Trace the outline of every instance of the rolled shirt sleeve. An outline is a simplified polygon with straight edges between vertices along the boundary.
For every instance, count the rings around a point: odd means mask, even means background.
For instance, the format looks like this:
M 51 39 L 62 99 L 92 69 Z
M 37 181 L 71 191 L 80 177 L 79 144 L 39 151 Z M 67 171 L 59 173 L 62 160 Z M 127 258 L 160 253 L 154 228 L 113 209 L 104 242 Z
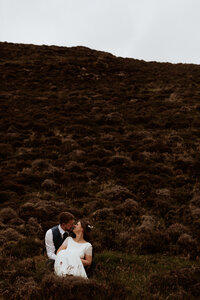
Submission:
M 50 229 L 46 232 L 45 239 L 45 244 L 48 258 L 54 260 L 56 259 L 55 248 L 53 241 L 53 237 L 52 230 Z

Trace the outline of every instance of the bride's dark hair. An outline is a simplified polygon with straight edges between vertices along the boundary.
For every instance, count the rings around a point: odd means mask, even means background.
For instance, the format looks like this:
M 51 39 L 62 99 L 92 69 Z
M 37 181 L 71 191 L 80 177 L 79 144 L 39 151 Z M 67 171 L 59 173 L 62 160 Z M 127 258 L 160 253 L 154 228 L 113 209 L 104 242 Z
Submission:
M 84 220 L 80 220 L 81 225 L 83 229 L 83 237 L 85 241 L 90 242 L 91 242 L 91 231 L 93 227 L 88 221 Z

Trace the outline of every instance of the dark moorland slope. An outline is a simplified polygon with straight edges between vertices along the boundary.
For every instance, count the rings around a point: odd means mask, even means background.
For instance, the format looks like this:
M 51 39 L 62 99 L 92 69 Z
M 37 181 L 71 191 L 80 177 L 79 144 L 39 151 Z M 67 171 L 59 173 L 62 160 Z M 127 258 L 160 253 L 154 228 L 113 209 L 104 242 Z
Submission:
M 153 269 L 145 283 L 149 294 L 162 296 L 162 288 L 170 293 L 200 297 L 200 286 L 199 281 L 200 269 L 198 261 L 200 246 L 200 65 L 147 62 L 126 58 L 115 57 L 109 53 L 96 51 L 83 47 L 74 47 L 70 48 L 0 43 L 0 148 L 1 162 L 0 185 L 0 207 L 1 291 L 6 299 L 36 299 L 56 296 L 56 288 L 61 282 L 51 274 L 46 274 L 43 242 L 45 231 L 57 222 L 57 215 L 64 210 L 71 211 L 77 218 L 88 217 L 94 225 L 94 243 L 97 263 L 100 254 L 97 276 L 98 280 L 88 281 L 86 290 L 105 298 L 100 285 L 104 285 L 103 278 L 107 278 L 105 289 L 110 298 L 117 299 L 116 289 L 121 297 L 133 299 L 134 293 L 144 291 L 144 286 L 133 290 L 134 284 L 125 289 L 119 279 L 115 287 L 113 281 L 109 284 L 108 272 L 101 263 L 107 254 L 112 252 L 112 258 L 105 259 L 105 264 L 114 263 L 126 253 L 138 258 L 154 256 L 187 257 L 189 265 L 185 268 L 167 270 L 162 276 Z M 79 281 L 80 288 L 84 289 L 85 282 Z M 48 292 L 53 280 L 54 286 L 48 296 Z M 180 278 L 175 288 L 174 278 Z M 117 270 L 123 278 L 125 271 Z M 87 299 L 87 295 L 82 293 L 82 299 Z M 68 286 L 67 280 L 62 284 Z

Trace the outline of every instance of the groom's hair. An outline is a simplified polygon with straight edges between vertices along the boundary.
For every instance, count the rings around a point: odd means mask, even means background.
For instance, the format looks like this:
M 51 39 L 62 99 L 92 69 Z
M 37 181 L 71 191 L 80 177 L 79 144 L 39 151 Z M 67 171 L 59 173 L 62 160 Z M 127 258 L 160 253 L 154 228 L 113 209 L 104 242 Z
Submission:
M 65 224 L 69 222 L 70 221 L 75 219 L 73 215 L 74 214 L 72 214 L 68 212 L 62 212 L 61 214 L 60 212 L 59 219 L 59 223 L 61 224 L 65 223 Z

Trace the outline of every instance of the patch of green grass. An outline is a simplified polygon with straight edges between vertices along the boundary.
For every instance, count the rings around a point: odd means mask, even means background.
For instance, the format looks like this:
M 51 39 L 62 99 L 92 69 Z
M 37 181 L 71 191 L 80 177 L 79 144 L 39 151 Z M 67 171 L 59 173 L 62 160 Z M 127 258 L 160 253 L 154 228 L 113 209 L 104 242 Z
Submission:
M 199 262 L 188 260 L 182 257 L 163 255 L 159 254 L 155 255 L 140 255 L 130 254 L 119 252 L 109 251 L 105 251 L 95 255 L 95 261 L 97 264 L 97 278 L 101 281 L 105 281 L 109 286 L 109 283 L 115 282 L 123 286 L 126 290 L 130 292 L 127 299 L 143 299 L 148 298 L 149 293 L 148 290 L 148 284 L 150 276 L 154 274 L 158 274 L 162 275 L 167 273 L 172 270 L 176 270 L 180 268 L 196 266 L 200 265 Z

